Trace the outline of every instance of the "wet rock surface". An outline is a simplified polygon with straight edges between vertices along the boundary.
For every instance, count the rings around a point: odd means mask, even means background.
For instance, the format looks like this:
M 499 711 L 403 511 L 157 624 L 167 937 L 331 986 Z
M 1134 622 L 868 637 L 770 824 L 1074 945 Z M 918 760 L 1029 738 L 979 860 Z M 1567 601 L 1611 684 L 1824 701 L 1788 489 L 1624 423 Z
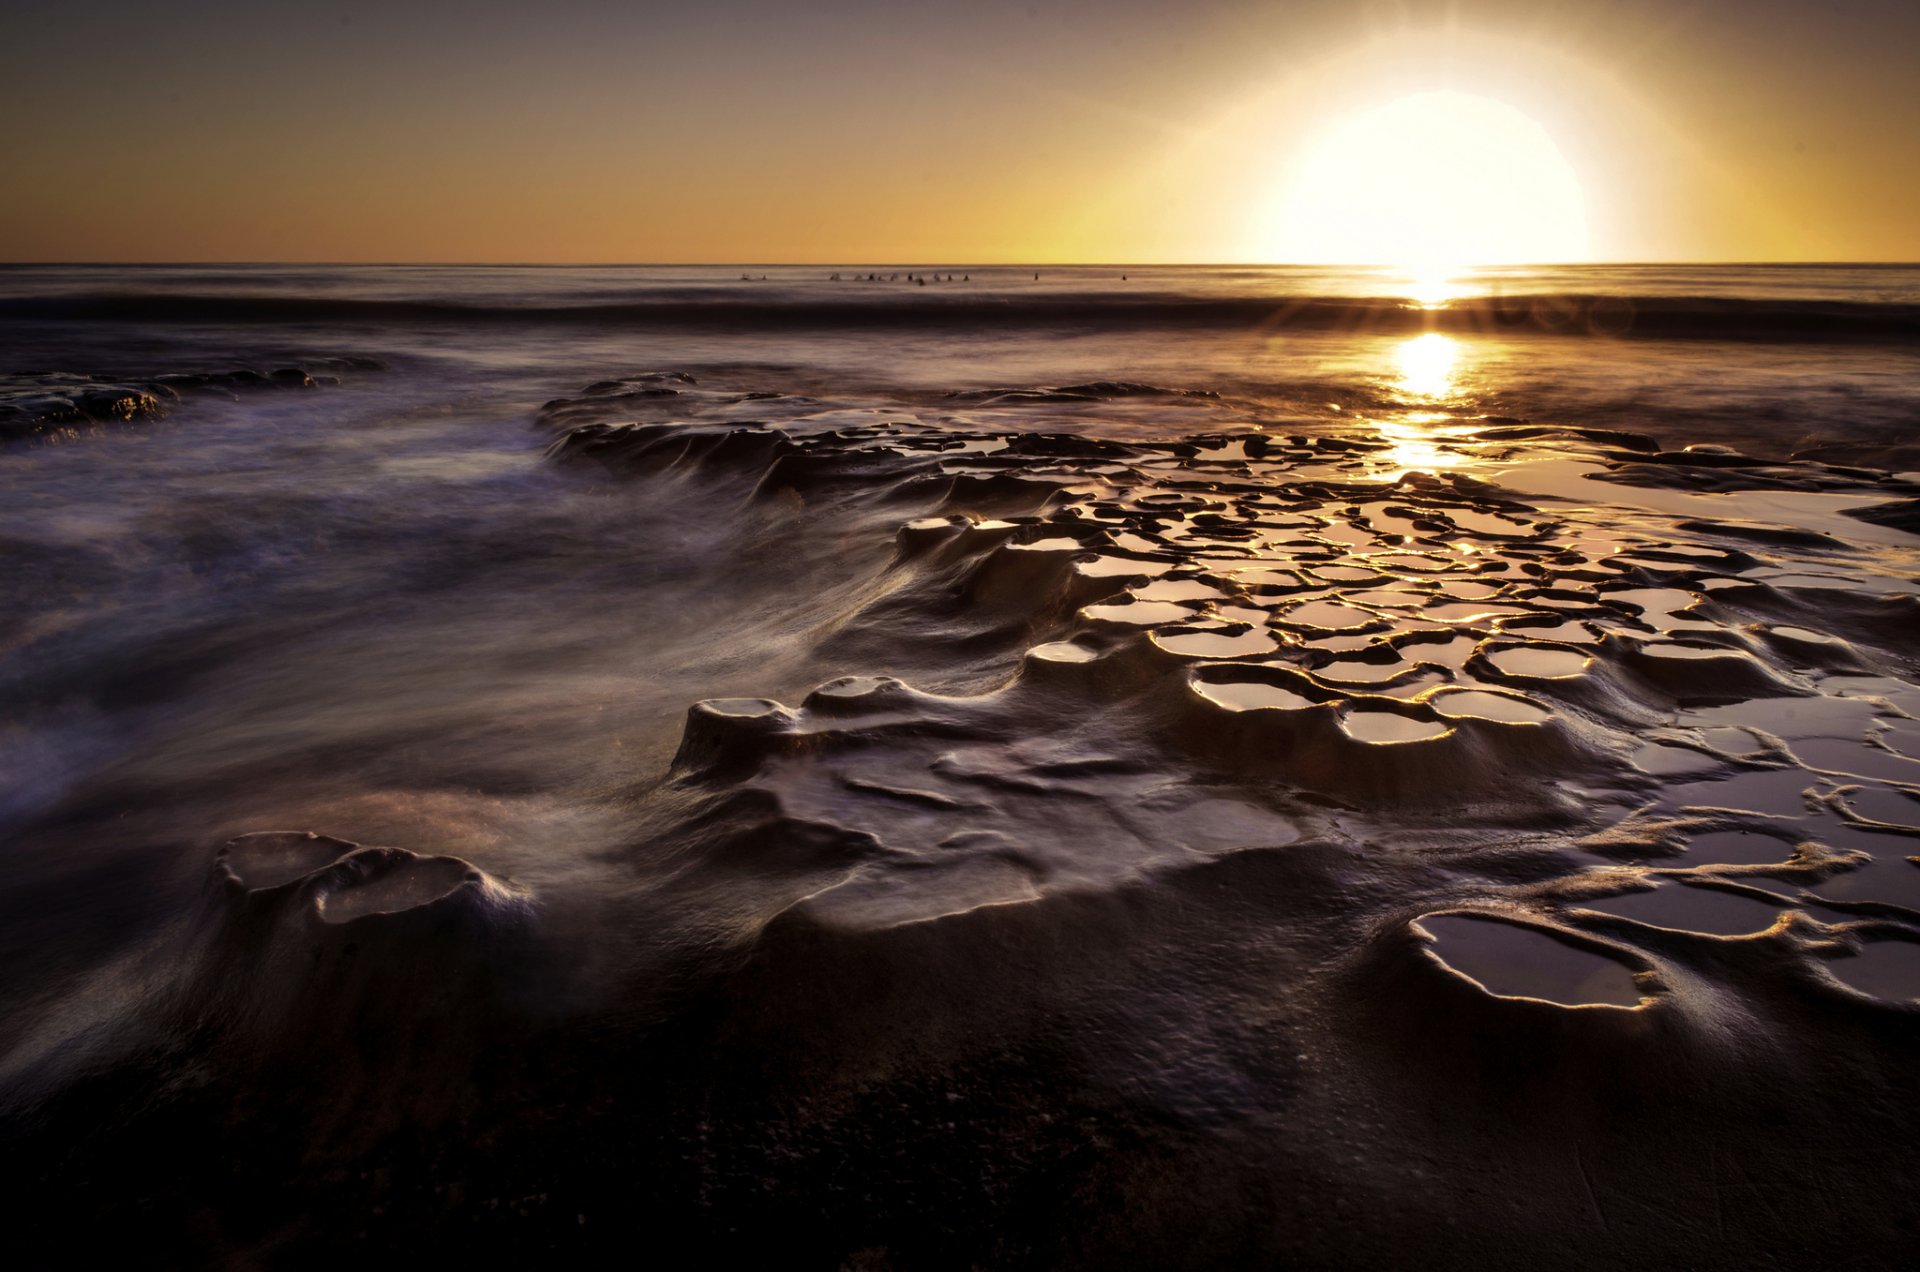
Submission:
M 309 389 L 338 383 L 340 376 L 379 370 L 380 362 L 365 357 L 336 357 L 312 360 L 310 365 L 122 376 L 57 372 L 18 372 L 0 375 L 0 442 L 69 437 L 102 426 L 149 421 L 163 417 L 184 399 L 199 397 L 232 400 L 239 394 L 268 389 Z

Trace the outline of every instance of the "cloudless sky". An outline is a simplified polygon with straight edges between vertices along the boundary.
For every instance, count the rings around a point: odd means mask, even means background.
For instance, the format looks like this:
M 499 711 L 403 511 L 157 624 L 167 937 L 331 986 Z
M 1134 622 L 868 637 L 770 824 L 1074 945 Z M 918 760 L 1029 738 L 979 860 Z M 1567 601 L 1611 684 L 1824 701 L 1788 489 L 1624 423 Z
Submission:
M 579 0 L 412 4 L 11 0 L 0 10 L 0 260 L 867 261 L 1233 261 L 1285 257 L 1270 228 L 1273 206 L 1314 137 L 1374 105 L 1437 88 L 1480 94 L 1516 106 L 1546 129 L 1581 179 L 1601 260 L 1920 260 L 1920 4 L 1910 0 L 1455 0 L 1451 2 L 976 0 L 721 0 L 674 6 Z

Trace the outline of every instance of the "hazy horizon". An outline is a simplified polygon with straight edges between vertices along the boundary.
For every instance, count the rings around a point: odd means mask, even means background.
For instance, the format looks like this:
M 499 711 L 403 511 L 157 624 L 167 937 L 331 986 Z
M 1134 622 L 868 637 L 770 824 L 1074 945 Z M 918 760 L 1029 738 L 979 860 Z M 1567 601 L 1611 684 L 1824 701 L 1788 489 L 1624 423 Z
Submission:
M 0 268 L 118 267 L 131 268 L 207 267 L 262 268 L 297 266 L 309 268 L 550 268 L 554 269 L 637 268 L 825 268 L 855 266 L 876 269 L 938 267 L 990 269 L 1062 268 L 1077 269 L 1394 269 L 1393 264 L 1375 261 L 1127 260 L 974 259 L 937 257 L 891 260 L 858 258 L 784 259 L 533 260 L 232 258 L 0 260 Z M 1656 268 L 1665 266 L 1747 268 L 1900 268 L 1920 265 L 1920 256 L 1909 258 L 1814 259 L 1624 259 L 1514 262 L 1495 266 L 1463 266 L 1465 270 Z

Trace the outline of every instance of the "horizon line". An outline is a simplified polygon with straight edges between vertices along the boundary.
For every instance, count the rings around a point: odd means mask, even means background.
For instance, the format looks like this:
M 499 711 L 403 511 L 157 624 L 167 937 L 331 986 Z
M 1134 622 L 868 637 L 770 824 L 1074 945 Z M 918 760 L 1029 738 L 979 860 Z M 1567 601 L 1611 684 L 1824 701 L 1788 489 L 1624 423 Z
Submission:
M 117 260 L 0 260 L 0 268 L 166 268 L 189 267 L 232 268 L 277 267 L 328 268 L 541 268 L 545 269 L 668 268 L 894 269 L 898 268 L 1013 269 L 1356 269 L 1405 270 L 1407 266 L 1386 262 L 1166 261 L 865 261 L 856 266 L 837 260 L 693 260 L 509 261 L 415 260 L 191 259 Z M 1459 272 L 1552 268 L 1565 269 L 1655 267 L 1826 268 L 1887 268 L 1920 267 L 1920 259 L 1808 259 L 1784 260 L 1694 259 L 1632 259 L 1572 262 L 1541 261 L 1461 266 Z

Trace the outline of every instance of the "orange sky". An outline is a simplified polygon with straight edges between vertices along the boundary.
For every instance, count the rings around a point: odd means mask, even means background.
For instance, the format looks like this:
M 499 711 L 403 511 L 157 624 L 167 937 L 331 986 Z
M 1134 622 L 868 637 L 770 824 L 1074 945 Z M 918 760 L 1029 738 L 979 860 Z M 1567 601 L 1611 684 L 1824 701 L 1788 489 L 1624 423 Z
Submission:
M 1412 93 L 1454 89 L 1512 105 L 1545 129 L 1580 179 L 1598 260 L 1920 260 L 1920 6 L 1865 0 L 1835 5 L 1627 0 L 1617 3 L 1267 3 L 1203 0 L 1179 7 L 1152 3 L 715 3 L 681 11 L 603 3 L 381 5 L 25 3 L 0 14 L 0 40 L 15 68 L 0 87 L 0 260 L 745 261 L 1224 261 L 1287 258 L 1270 225 L 1276 203 L 1317 138 L 1364 111 Z

